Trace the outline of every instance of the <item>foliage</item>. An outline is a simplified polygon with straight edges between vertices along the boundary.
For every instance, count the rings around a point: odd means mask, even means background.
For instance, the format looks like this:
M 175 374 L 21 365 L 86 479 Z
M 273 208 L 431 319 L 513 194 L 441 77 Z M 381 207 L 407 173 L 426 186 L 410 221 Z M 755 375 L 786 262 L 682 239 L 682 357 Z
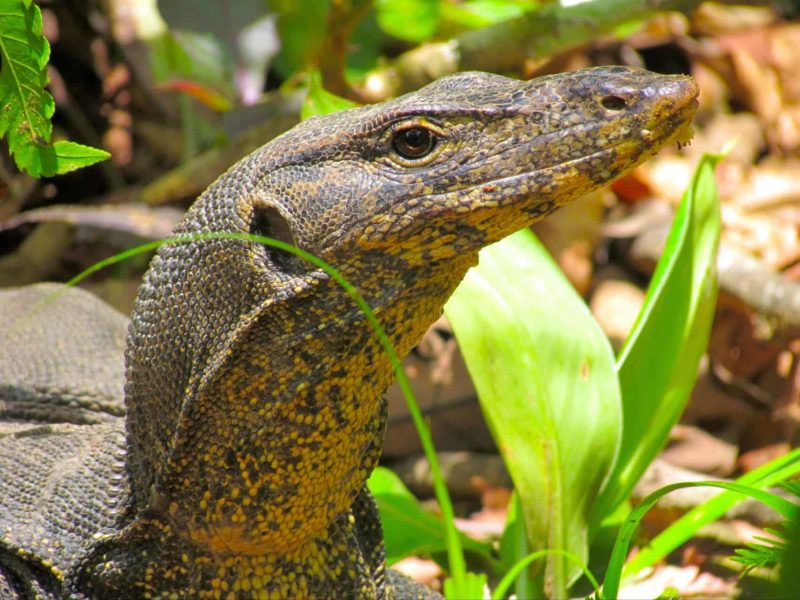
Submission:
M 531 547 L 537 550 L 543 546 L 572 552 L 585 560 L 593 530 L 625 499 L 643 471 L 664 444 L 688 397 L 710 329 L 716 286 L 713 270 L 720 225 L 713 176 L 714 156 L 703 160 L 679 210 L 638 321 L 615 369 L 613 354 L 603 334 L 580 299 L 530 232 L 523 232 L 482 251 L 479 266 L 472 270 L 446 307 L 479 396 L 485 416 L 503 454 L 521 500 Z M 548 556 L 548 569 L 543 586 L 564 597 L 576 571 L 563 556 Z M 621 438 L 622 451 L 612 466 Z
M 386 541 L 387 561 L 390 565 L 407 556 L 418 554 L 432 554 L 447 550 L 447 541 L 441 519 L 424 510 L 417 500 L 394 472 L 388 469 L 379 467 L 372 474 L 368 482 L 369 489 L 373 493 L 384 521 L 384 537 Z M 460 534 L 462 546 L 490 560 L 491 548 L 489 544 L 480 542 Z
M 0 138 L 6 136 L 11 153 L 18 167 L 33 176 L 49 176 L 65 173 L 106 159 L 110 156 L 107 152 L 72 142 L 60 140 L 51 144 L 52 125 L 50 120 L 55 110 L 54 99 L 45 88 L 48 82 L 47 67 L 49 56 L 49 44 L 42 34 L 42 19 L 40 9 L 29 0 L 0 0 L 0 108 Z
M 330 113 L 355 107 L 357 104 L 348 100 L 335 95 L 325 90 L 322 84 L 320 75 L 318 71 L 313 71 L 309 77 L 309 87 L 307 96 L 301 108 L 301 119 L 304 120 L 313 116 L 325 115 Z
M 479 395 L 481 407 L 520 496 L 531 549 L 554 548 L 571 552 L 585 561 L 588 555 L 588 530 L 595 500 L 615 458 L 619 441 L 621 422 L 620 392 L 609 341 L 583 302 L 530 230 L 524 230 L 480 252 L 480 264 L 471 270 L 444 309 L 453 327 Z M 575 575 L 575 566 L 561 555 L 548 556 L 548 578 L 557 597 L 565 596 L 567 584 Z
M 619 583 L 624 570 L 624 560 L 631 540 L 639 523 L 646 513 L 665 495 L 675 490 L 692 487 L 718 487 L 728 490 L 726 494 L 747 495 L 765 504 L 777 512 L 790 523 L 797 520 L 798 509 L 796 505 L 776 494 L 764 491 L 758 486 L 743 484 L 741 479 L 736 482 L 707 481 L 682 483 L 665 486 L 648 496 L 628 517 L 621 528 L 610 560 L 601 597 L 611 599 L 618 597 Z M 800 471 L 800 451 L 795 451 L 789 455 L 764 466 L 770 475 L 781 473 L 781 478 L 796 476 Z M 675 523 L 670 528 L 681 528 L 690 535 L 696 532 L 699 525 L 687 521 L 683 524 Z M 744 562 L 752 562 L 763 558 L 763 554 L 756 556 L 752 553 L 744 553 Z M 714 504 L 719 496 L 694 509 L 701 514 L 709 504 Z
M 446 307 L 479 394 L 482 408 L 515 483 L 516 494 L 497 560 L 463 538 L 461 546 L 486 558 L 496 577 L 504 578 L 492 596 L 500 598 L 516 576 L 518 597 L 541 595 L 545 588 L 555 597 L 566 596 L 568 587 L 582 571 L 593 581 L 585 566 L 590 541 L 600 525 L 618 510 L 655 454 L 663 447 L 688 398 L 710 330 L 716 294 L 715 259 L 720 227 L 719 210 L 713 173 L 718 156 L 706 156 L 701 162 L 679 209 L 635 327 L 616 362 L 605 337 L 583 303 L 530 231 L 523 231 L 482 251 L 479 266 L 471 270 Z M 379 504 L 386 531 L 387 552 L 393 561 L 412 553 L 436 553 L 447 546 L 444 536 L 432 532 L 437 520 L 427 515 L 399 482 L 379 470 L 369 484 Z M 789 459 L 775 462 L 724 487 L 733 490 L 696 509 L 716 518 L 734 501 L 731 494 L 746 493 L 768 503 L 774 500 L 761 489 L 794 474 L 798 467 Z M 641 508 L 625 521 L 608 568 L 604 596 L 613 598 L 624 569 L 625 549 L 647 508 Z M 308 102 L 325 110 L 337 110 L 338 102 L 312 80 Z M 653 552 L 647 548 L 624 571 L 632 574 L 664 554 Z M 680 533 L 671 534 L 672 547 L 696 533 L 699 521 L 674 526 Z M 531 579 L 527 566 L 541 560 L 548 566 Z M 465 597 L 466 588 L 445 588 L 449 598 Z M 683 484 L 659 490 L 649 505 Z M 465 572 L 460 585 L 478 585 Z
M 595 523 L 599 523 L 615 510 L 628 496 L 647 467 L 666 443 L 670 430 L 682 414 L 695 380 L 700 359 L 705 351 L 715 310 L 717 289 L 716 270 L 716 252 L 721 228 L 717 195 L 713 171 L 719 157 L 707 156 L 700 163 L 673 224 L 664 252 L 651 281 L 645 302 L 636 323 L 617 360 L 617 369 L 623 400 L 623 425 L 621 451 L 608 483 L 599 500 Z

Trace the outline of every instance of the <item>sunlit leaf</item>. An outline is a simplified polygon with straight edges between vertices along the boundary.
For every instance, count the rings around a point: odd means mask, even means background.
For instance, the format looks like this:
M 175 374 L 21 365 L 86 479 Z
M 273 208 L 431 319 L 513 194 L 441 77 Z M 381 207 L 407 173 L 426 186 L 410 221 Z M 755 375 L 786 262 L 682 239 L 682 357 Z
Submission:
M 357 104 L 347 99 L 328 92 L 322 85 L 320 73 L 314 70 L 309 77 L 309 87 L 308 94 L 301 108 L 301 119 L 304 120 L 310 117 L 323 115 L 358 106 Z
M 617 448 L 621 416 L 619 391 L 609 342 L 583 302 L 533 234 L 526 230 L 481 251 L 479 266 L 471 270 L 445 308 L 479 394 L 481 406 L 521 498 L 531 550 L 552 548 L 569 551 L 585 561 L 588 553 L 588 525 L 595 498 L 610 469 Z M 565 593 L 566 584 L 578 571 L 564 556 L 553 555 L 548 557 L 547 580 L 556 595 Z
M 464 28 L 473 29 L 483 27 L 519 16 L 529 11 L 540 3 L 535 0 L 469 0 L 464 2 L 454 3 L 445 3 L 442 7 L 442 17 Z
M 330 2 L 329 0 L 272 0 L 269 7 L 278 14 L 277 26 L 281 41 L 281 49 L 275 64 L 281 75 L 286 78 L 296 72 L 318 67 L 317 60 L 320 54 L 326 30 L 326 19 Z
M 0 138 L 6 137 L 10 151 L 18 167 L 33 176 L 50 176 L 66 172 L 104 160 L 110 156 L 107 152 L 71 142 L 60 141 L 50 145 L 52 126 L 50 120 L 55 108 L 53 97 L 44 89 L 48 82 L 46 67 L 49 57 L 49 44 L 42 34 L 42 22 L 40 9 L 29 0 L 0 0 Z
M 388 469 L 380 467 L 374 470 L 368 481 L 368 486 L 375 499 L 379 509 L 384 533 L 387 561 L 390 564 L 411 555 L 439 552 L 447 550 L 447 541 L 444 527 L 440 518 L 423 509 L 417 500 L 406 487 L 395 473 Z M 490 546 L 461 535 L 462 544 L 467 549 L 488 557 Z
M 714 166 L 719 157 L 706 156 L 701 161 L 676 215 L 662 258 L 658 265 L 636 324 L 618 358 L 617 366 L 623 402 L 623 435 L 620 454 L 613 473 L 598 504 L 594 521 L 598 524 L 626 499 L 647 467 L 666 443 L 671 429 L 682 413 L 695 381 L 700 359 L 705 351 L 715 308 L 717 285 L 715 265 L 720 229 L 719 206 L 714 177 Z
M 375 7 L 378 23 L 385 32 L 397 38 L 411 42 L 421 42 L 427 40 L 435 33 L 439 20 L 439 0 L 376 0 Z

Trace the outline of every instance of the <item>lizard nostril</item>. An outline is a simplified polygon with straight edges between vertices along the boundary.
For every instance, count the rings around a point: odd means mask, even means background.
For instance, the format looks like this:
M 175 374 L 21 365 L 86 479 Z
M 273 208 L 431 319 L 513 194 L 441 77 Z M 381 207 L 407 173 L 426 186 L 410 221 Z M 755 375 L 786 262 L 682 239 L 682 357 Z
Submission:
M 602 106 L 608 110 L 615 111 L 622 110 L 627 107 L 627 103 L 625 99 L 619 96 L 612 95 L 602 98 L 601 102 Z

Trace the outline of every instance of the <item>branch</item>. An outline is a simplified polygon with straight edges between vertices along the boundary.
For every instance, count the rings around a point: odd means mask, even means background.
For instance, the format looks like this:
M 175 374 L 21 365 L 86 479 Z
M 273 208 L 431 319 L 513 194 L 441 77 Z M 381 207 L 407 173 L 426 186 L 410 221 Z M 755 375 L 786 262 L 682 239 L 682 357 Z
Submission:
M 463 33 L 450 41 L 426 44 L 403 54 L 389 64 L 375 70 L 367 76 L 361 95 L 370 101 L 377 102 L 421 87 L 440 77 L 463 70 L 505 71 L 514 69 L 526 59 L 550 56 L 584 44 L 600 36 L 609 34 L 622 24 L 645 19 L 664 11 L 677 11 L 688 15 L 700 4 L 700 0 L 591 0 L 578 4 L 563 7 L 557 2 L 548 3 L 539 10 L 484 28 Z

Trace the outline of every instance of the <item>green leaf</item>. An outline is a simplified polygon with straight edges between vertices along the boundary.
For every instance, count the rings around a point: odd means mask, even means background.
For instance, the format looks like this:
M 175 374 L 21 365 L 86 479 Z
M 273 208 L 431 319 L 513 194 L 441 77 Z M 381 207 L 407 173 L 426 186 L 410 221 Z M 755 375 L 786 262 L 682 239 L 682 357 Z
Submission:
M 536 7 L 540 3 L 535 0 L 512 1 L 508 0 L 471 0 L 463 2 L 443 4 L 441 8 L 443 18 L 465 28 L 474 29 L 485 27 L 503 21 L 520 16 Z
M 588 525 L 595 498 L 612 465 L 620 433 L 620 397 L 610 345 L 588 309 L 531 231 L 524 230 L 480 252 L 480 265 L 470 271 L 445 308 L 479 395 L 482 409 L 520 495 L 531 550 L 550 548 L 568 551 L 585 561 L 588 553 Z M 579 572 L 576 566 L 561 554 L 547 557 L 547 584 L 557 598 L 566 596 L 566 584 Z
M 30 150 L 30 146 L 49 141 L 52 129 L 50 120 L 55 108 L 52 96 L 44 89 L 48 81 L 46 67 L 49 57 L 49 45 L 42 34 L 41 14 L 39 8 L 28 0 L 0 0 L 0 57 L 2 61 L 0 72 L 0 136 L 7 136 L 10 150 L 20 168 L 27 168 L 27 163 L 35 153 Z
M 49 44 L 42 34 L 42 23 L 40 9 L 29 0 L 0 0 L 0 118 L 0 137 L 7 136 L 10 151 L 18 167 L 33 176 L 49 176 L 70 171 L 105 159 L 111 156 L 106 152 L 68 142 L 59 142 L 49 146 L 52 131 L 51 118 L 55 109 L 53 97 L 44 89 L 48 82 L 46 67 L 49 57 Z
M 436 30 L 439 22 L 439 0 L 377 0 L 375 5 L 378 24 L 385 32 L 399 39 L 415 43 L 424 41 L 432 37 Z
M 276 59 L 276 68 L 283 77 L 287 78 L 297 72 L 317 67 L 326 29 L 326 20 L 329 8 L 330 0 L 272 0 L 269 7 L 278 15 L 277 25 L 282 48 Z
M 64 174 L 99 162 L 108 159 L 111 155 L 106 151 L 68 141 L 58 141 L 51 145 L 33 145 L 28 147 L 31 152 L 28 165 L 33 165 L 34 169 L 46 176 L 57 174 Z
M 488 579 L 485 573 L 478 574 L 469 572 L 460 580 L 449 577 L 444 581 L 444 595 L 447 600 L 460 600 L 474 598 L 484 598 Z
M 797 575 L 800 570 L 800 511 L 797 511 L 793 518 L 786 522 L 782 530 L 784 537 L 787 541 L 781 560 L 778 596 L 785 598 L 800 598 L 800 579 Z M 795 481 L 795 485 L 799 482 Z
M 500 562 L 498 575 L 506 575 L 522 560 L 530 554 L 522 507 L 518 494 L 515 490 L 510 501 L 504 530 L 499 543 L 499 552 Z M 518 598 L 527 598 L 535 596 L 535 589 L 528 569 L 524 569 L 516 579 L 514 583 L 515 587 L 515 592 Z
M 723 516 L 742 497 L 732 492 L 723 492 L 691 510 L 672 524 L 655 538 L 625 565 L 624 575 L 634 575 L 662 559 L 692 537 L 703 526 Z M 800 449 L 796 449 L 788 454 L 759 467 L 737 479 L 735 484 L 748 486 L 758 489 L 764 489 L 791 478 L 795 478 L 800 472 Z M 609 563 L 609 572 L 615 572 L 612 567 Z
M 343 98 L 329 92 L 323 88 L 319 71 L 313 71 L 309 77 L 309 87 L 308 94 L 301 108 L 301 121 L 314 116 L 323 115 L 358 106 L 357 104 L 345 98 Z
M 632 511 L 621 527 L 609 563 L 603 586 L 602 597 L 610 599 L 617 598 L 621 578 L 623 563 L 634 534 L 644 516 L 662 497 L 675 490 L 699 487 L 715 487 L 727 490 L 728 494 L 732 493 L 741 496 L 748 496 L 768 506 L 780 514 L 786 519 L 794 519 L 797 514 L 797 506 L 791 502 L 775 494 L 761 490 L 757 487 L 736 482 L 714 481 L 701 481 L 672 484 L 663 487 L 645 498 L 637 508 Z M 700 506 L 711 504 L 722 496 L 718 496 Z M 625 572 L 631 572 L 629 565 L 625 567 Z M 684 516 L 679 522 L 686 521 Z M 638 556 L 632 562 L 637 562 Z
M 447 544 L 444 526 L 440 518 L 424 510 L 417 500 L 406 487 L 395 473 L 388 469 L 380 467 L 374 470 L 368 481 L 368 486 L 375 499 L 378 506 L 383 526 L 387 560 L 389 565 L 405 557 L 417 554 L 429 554 L 446 550 Z M 465 548 L 487 557 L 490 553 L 490 546 L 462 535 L 460 537 Z
M 620 453 L 613 473 L 597 505 L 593 523 L 598 524 L 627 498 L 644 471 L 667 442 L 669 432 L 682 413 L 695 381 L 700 359 L 705 351 L 714 314 L 717 289 L 715 265 L 720 229 L 719 203 L 714 178 L 714 167 L 719 157 L 706 155 L 700 162 L 675 218 L 662 257 L 658 265 L 636 324 L 618 358 L 617 367 L 623 402 L 623 435 Z

